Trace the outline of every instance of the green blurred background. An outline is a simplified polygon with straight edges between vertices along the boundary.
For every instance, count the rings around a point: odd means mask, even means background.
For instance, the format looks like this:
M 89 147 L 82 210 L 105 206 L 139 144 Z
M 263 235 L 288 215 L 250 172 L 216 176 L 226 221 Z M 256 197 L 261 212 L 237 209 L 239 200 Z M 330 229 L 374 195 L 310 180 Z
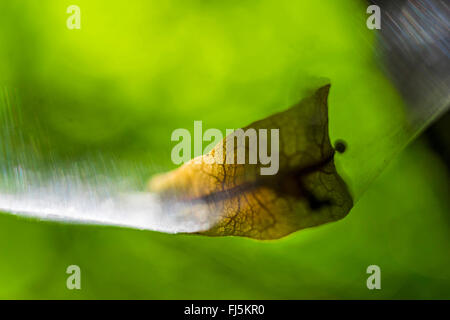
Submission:
M 23 113 L 23 126 L 31 137 L 40 137 L 45 130 L 45 142 L 39 147 L 45 161 L 77 161 L 95 154 L 118 161 L 125 170 L 135 171 L 137 165 L 144 181 L 154 173 L 172 169 L 170 135 L 175 128 L 193 129 L 193 120 L 203 120 L 204 128 L 237 128 L 286 108 L 314 86 L 328 79 L 332 84 L 330 99 L 330 133 L 332 140 L 342 138 L 348 142 L 348 151 L 336 162 L 359 201 L 347 218 L 339 222 L 300 232 L 277 241 L 263 242 L 239 238 L 211 238 L 122 229 L 115 227 L 85 226 L 45 222 L 0 214 L 0 298 L 106 299 L 111 298 L 188 299 L 399 298 L 450 298 L 450 225 L 447 169 L 421 139 L 411 145 L 374 181 L 389 159 L 402 148 L 410 133 L 406 130 L 402 104 L 396 91 L 381 72 L 373 53 L 374 33 L 366 28 L 364 1 L 136 1 L 29 1 L 2 1 L 0 5 L 0 86 L 17 93 Z M 82 274 L 82 290 L 66 290 L 66 267 L 72 264 L 80 265 Z M 373 264 L 381 266 L 382 290 L 368 291 L 366 267 Z M 81 7 L 81 30 L 68 30 L 66 8 L 73 3 Z

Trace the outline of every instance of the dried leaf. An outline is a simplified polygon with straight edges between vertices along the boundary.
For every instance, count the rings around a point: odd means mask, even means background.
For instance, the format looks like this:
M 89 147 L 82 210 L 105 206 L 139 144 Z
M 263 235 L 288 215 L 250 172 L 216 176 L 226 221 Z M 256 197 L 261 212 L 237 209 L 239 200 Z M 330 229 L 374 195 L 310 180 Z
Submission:
M 200 233 L 211 236 L 244 236 L 259 239 L 276 239 L 301 229 L 316 226 L 343 218 L 351 210 L 353 203 L 352 198 L 344 182 L 336 171 L 334 163 L 335 151 L 330 143 L 328 131 L 328 112 L 327 101 L 330 85 L 318 89 L 312 96 L 304 99 L 290 109 L 251 124 L 243 129 L 279 129 L 279 172 L 274 175 L 260 175 L 260 169 L 268 166 L 261 164 L 229 164 L 221 160 L 220 154 L 227 156 L 227 140 L 235 138 L 230 134 L 208 154 L 193 159 L 176 170 L 154 177 L 150 182 L 150 190 L 159 194 L 169 210 L 172 203 L 185 203 L 187 209 L 185 214 L 197 217 L 202 214 L 214 221 L 210 228 Z M 248 153 L 250 146 L 237 144 L 234 148 L 234 157 L 241 147 Z

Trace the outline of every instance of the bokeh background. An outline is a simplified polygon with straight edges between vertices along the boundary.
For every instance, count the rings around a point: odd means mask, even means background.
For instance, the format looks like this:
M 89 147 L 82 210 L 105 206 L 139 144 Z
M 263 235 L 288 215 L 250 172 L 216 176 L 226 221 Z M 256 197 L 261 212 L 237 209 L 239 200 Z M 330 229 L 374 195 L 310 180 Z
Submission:
M 336 162 L 358 200 L 352 212 L 342 221 L 293 234 L 281 240 L 264 242 L 240 238 L 212 238 L 184 235 L 173 235 L 114 227 L 51 223 L 4 214 L 0 214 L 0 299 L 117 299 L 233 299 L 360 298 L 365 299 L 450 298 L 450 221 L 448 197 L 448 173 L 446 165 L 425 139 L 420 138 L 403 150 L 404 145 L 414 132 L 406 129 L 407 112 L 396 90 L 382 71 L 374 53 L 375 32 L 366 28 L 366 4 L 362 1 L 136 1 L 77 0 L 73 1 L 31 1 L 2 1 L 0 5 L 0 82 L 4 99 L 7 92 L 13 92 L 22 111 L 22 128 L 32 140 L 46 139 L 39 143 L 40 160 L 54 165 L 88 159 L 114 159 L 123 170 L 141 174 L 144 182 L 154 173 L 175 168 L 170 159 L 172 131 L 177 128 L 193 129 L 193 120 L 203 120 L 205 128 L 237 128 L 286 108 L 318 83 L 331 80 L 330 111 L 330 133 L 332 140 L 343 138 L 348 144 L 348 151 Z M 66 287 L 66 267 L 72 264 L 80 265 L 83 289 L 70 291 Z M 366 268 L 373 264 L 380 265 L 382 274 L 382 290 L 368 290 Z M 81 30 L 68 30 L 66 8 L 73 3 L 81 7 Z M 96 169 L 103 163 L 92 163 Z

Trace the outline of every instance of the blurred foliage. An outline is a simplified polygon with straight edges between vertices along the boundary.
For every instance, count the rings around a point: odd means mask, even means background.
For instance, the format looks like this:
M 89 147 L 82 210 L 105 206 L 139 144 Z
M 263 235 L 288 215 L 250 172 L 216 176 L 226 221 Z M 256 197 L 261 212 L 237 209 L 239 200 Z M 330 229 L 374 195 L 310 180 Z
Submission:
M 45 127 L 49 137 L 48 152 L 55 156 L 85 157 L 87 153 L 113 154 L 123 160 L 157 163 L 159 169 L 171 169 L 169 137 L 175 128 L 192 128 L 193 121 L 202 119 L 206 128 L 238 128 L 282 110 L 297 102 L 308 91 L 328 81 L 332 83 L 330 98 L 330 133 L 332 141 L 343 138 L 350 146 L 346 156 L 336 160 L 347 176 L 352 190 L 358 197 L 392 156 L 407 141 L 403 111 L 399 96 L 383 75 L 373 56 L 374 32 L 366 28 L 366 9 L 361 1 L 276 1 L 272 0 L 235 2 L 201 1 L 139 1 L 127 2 L 104 0 L 77 0 L 81 10 L 81 30 L 66 29 L 66 8 L 73 2 L 48 0 L 39 2 L 2 2 L 0 9 L 6 16 L 1 20 L 0 81 L 19 90 L 29 130 L 36 126 L 36 117 L 41 123 L 36 131 Z
M 126 162 L 137 162 L 146 167 L 145 175 L 172 168 L 170 133 L 178 127 L 192 129 L 194 120 L 202 120 L 207 128 L 237 128 L 286 108 L 325 78 L 332 82 L 330 101 L 330 131 L 332 142 L 339 137 L 347 142 L 348 150 L 337 163 L 358 197 L 392 156 L 399 151 L 408 138 L 400 98 L 381 72 L 373 54 L 374 33 L 365 28 L 365 8 L 361 1 L 201 1 L 109 1 L 105 0 L 29 1 L 1 1 L 0 6 L 0 85 L 17 90 L 25 116 L 23 123 L 30 134 L 37 136 L 45 129 L 48 144 L 43 149 L 49 158 L 62 157 L 74 160 L 96 153 Z M 276 242 L 259 242 L 246 239 L 185 236 L 103 227 L 52 224 L 5 215 L 0 216 L 0 298 L 374 298 L 450 298 L 448 188 L 445 169 L 421 143 L 406 151 L 372 186 L 344 221 L 298 233 Z M 65 288 L 65 269 L 70 264 L 78 264 L 82 271 L 82 291 L 70 291 Z M 365 268 L 372 263 L 380 265 L 382 272 L 382 291 L 367 291 Z M 81 7 L 82 30 L 68 30 L 66 8 L 74 3 Z

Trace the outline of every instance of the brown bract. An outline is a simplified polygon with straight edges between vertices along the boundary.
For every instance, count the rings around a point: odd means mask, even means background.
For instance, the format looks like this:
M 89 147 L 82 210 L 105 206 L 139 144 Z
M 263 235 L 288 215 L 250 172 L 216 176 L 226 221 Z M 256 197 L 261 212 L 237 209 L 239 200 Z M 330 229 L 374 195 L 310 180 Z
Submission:
M 209 236 L 242 236 L 260 239 L 276 239 L 301 229 L 311 227 L 338 220 L 346 216 L 353 204 L 352 198 L 344 182 L 338 174 L 334 164 L 335 151 L 330 143 L 328 128 L 328 110 L 327 101 L 330 85 L 318 89 L 314 94 L 306 98 L 287 110 L 251 124 L 244 129 L 279 129 L 279 171 L 274 175 L 260 175 L 260 169 L 267 166 L 260 163 L 254 164 L 246 164 L 226 163 L 226 142 L 231 136 L 227 137 L 208 154 L 195 158 L 173 171 L 153 177 L 149 185 L 150 191 L 158 193 L 169 211 L 171 202 L 186 203 L 187 211 L 183 214 L 195 216 L 198 211 L 206 212 L 213 222 L 211 228 L 200 233 Z M 235 145 L 235 157 L 239 148 L 250 148 L 246 145 Z M 225 155 L 222 162 L 220 154 Z M 275 143 L 269 139 L 268 143 Z

